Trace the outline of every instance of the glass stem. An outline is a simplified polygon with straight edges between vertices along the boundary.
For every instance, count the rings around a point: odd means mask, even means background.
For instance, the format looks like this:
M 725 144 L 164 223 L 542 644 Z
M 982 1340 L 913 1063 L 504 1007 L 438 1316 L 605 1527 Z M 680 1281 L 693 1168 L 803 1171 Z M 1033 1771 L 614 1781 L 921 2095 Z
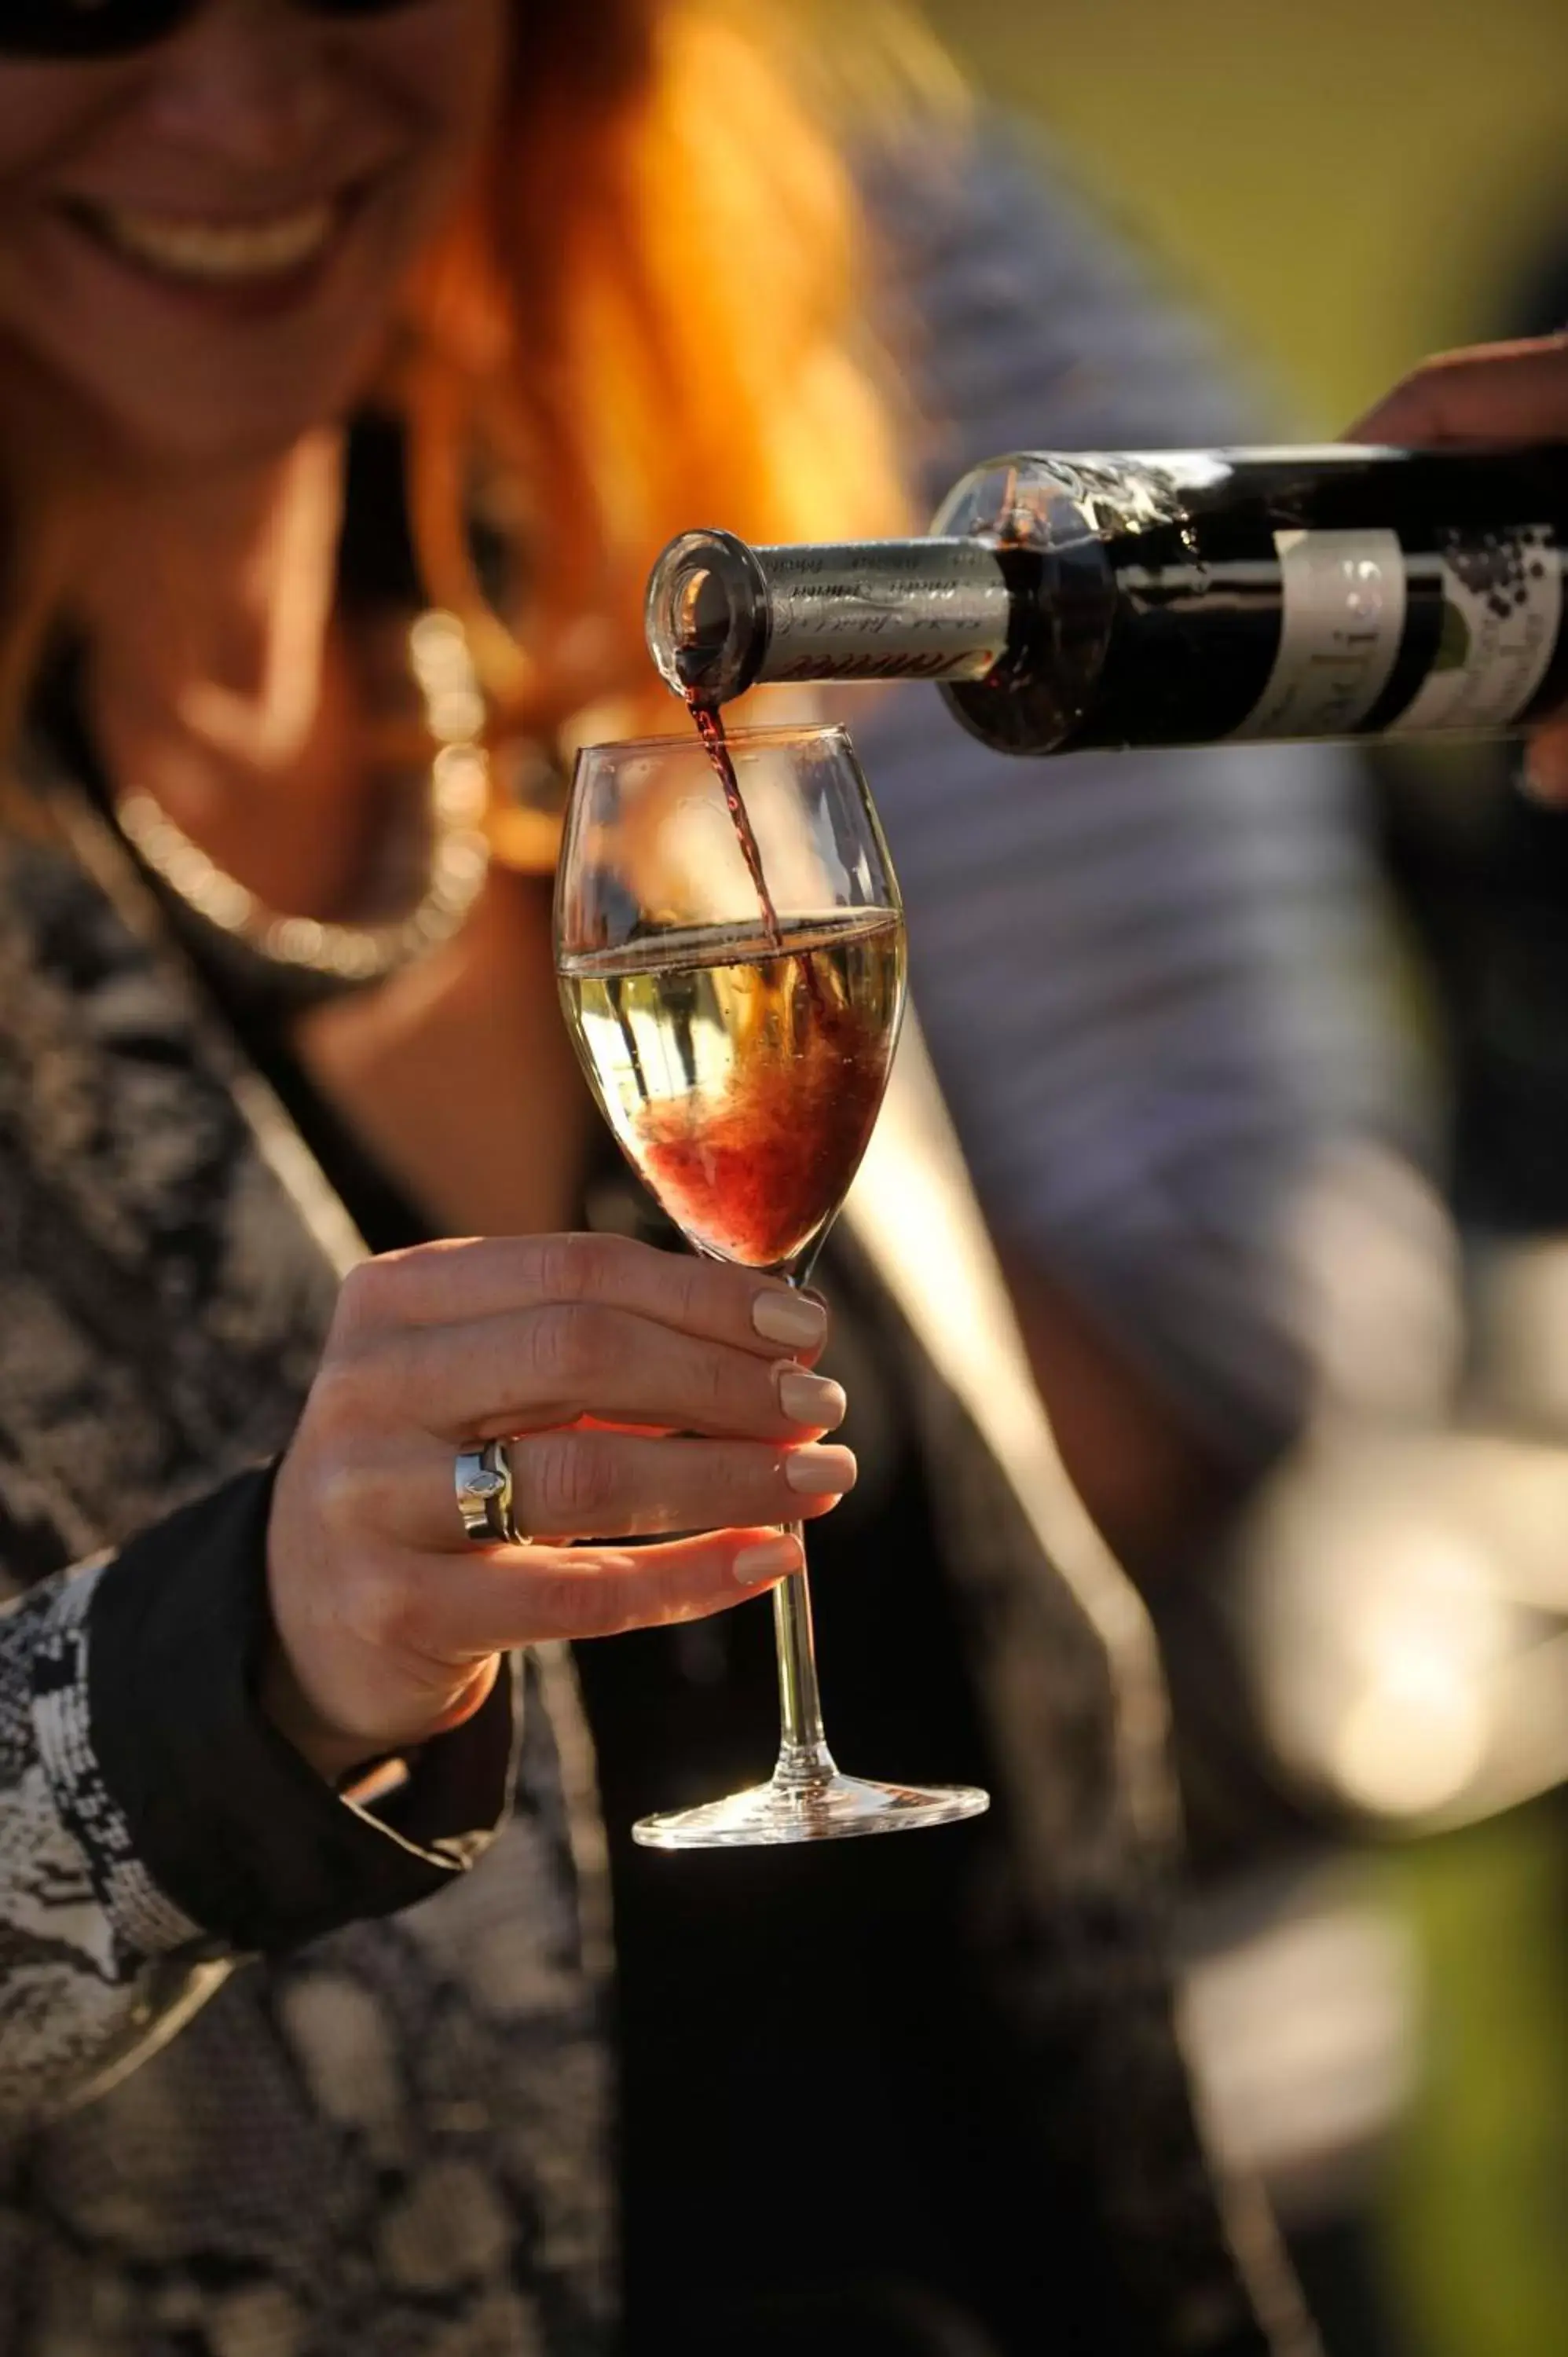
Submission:
M 798 1789 L 820 1783 L 833 1777 L 836 1768 L 825 1743 L 815 1660 L 810 1589 L 805 1571 L 783 1579 L 772 1592 L 779 1685 L 781 1740 L 774 1781 Z M 797 1523 L 787 1528 L 803 1543 L 803 1529 Z
M 780 1749 L 774 1774 L 775 1784 L 800 1792 L 833 1780 L 838 1771 L 825 1741 L 816 1664 L 811 1597 L 806 1569 L 783 1580 L 772 1590 L 780 1705 Z M 810 1262 L 789 1273 L 787 1281 L 798 1289 L 808 1280 Z M 804 1557 L 804 1527 L 798 1523 L 784 1527 L 800 1542 Z

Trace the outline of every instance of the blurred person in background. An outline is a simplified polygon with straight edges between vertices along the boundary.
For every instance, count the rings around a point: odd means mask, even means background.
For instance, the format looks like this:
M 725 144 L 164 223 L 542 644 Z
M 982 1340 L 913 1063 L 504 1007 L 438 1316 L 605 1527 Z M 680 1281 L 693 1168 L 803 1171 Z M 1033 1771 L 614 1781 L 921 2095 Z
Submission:
M 914 1004 L 1011 1284 L 1024 1339 L 1069 1474 L 1155 1618 L 1172 1696 L 1192 1869 L 1227 1875 L 1320 1839 L 1260 1724 L 1224 1560 L 1231 1534 L 1272 1470 L 1319 1433 L 1442 1420 L 1456 1377 L 1460 1325 L 1453 1233 L 1437 1184 L 1441 1110 L 1379 871 L 1364 763 L 1348 748 L 1293 745 L 1082 755 L 1036 764 L 993 755 L 910 689 L 839 705 L 854 727 L 892 841 L 908 910 Z M 918 507 L 929 510 L 966 468 L 1008 450 L 1185 447 L 1265 440 L 1268 402 L 1200 321 L 1157 286 L 1149 265 L 1089 206 L 1041 135 L 976 107 L 928 58 L 919 92 L 931 129 L 914 154 L 896 115 L 863 109 L 849 149 L 868 209 L 874 317 L 906 385 Z
M 0 1559 L 17 1599 L 0 1624 L 0 2339 L 16 2357 L 594 2350 L 613 2332 L 605 1829 L 614 1900 L 629 2341 L 638 2348 L 1249 2352 L 1306 2344 L 1289 2287 L 1257 2244 L 1250 2286 L 1191 2116 L 1159 1936 L 1160 1700 L 1136 1607 L 1055 1469 L 970 1200 L 916 1091 L 903 1128 L 936 1226 L 901 1265 L 869 1195 L 824 1267 L 859 1487 L 815 1318 L 753 1277 L 675 1258 L 596 1125 L 557 1017 L 549 934 L 553 813 L 571 742 L 640 716 L 639 587 L 659 542 L 706 512 L 758 539 L 818 538 L 904 522 L 910 455 L 868 338 L 853 188 L 756 7 L 545 0 L 24 0 L 0 16 L 0 459 L 9 507 L 2 672 L 11 723 L 0 920 Z M 947 364 L 955 432 L 1017 438 L 1044 314 L 1080 290 L 1048 426 L 1065 436 L 1114 317 L 1123 371 L 1171 365 L 1114 259 L 955 124 L 943 149 L 912 124 L 902 165 L 866 154 L 881 307 Z M 818 1612 L 844 1750 L 993 1784 L 998 1805 L 969 1835 L 671 1861 L 630 1850 L 629 1818 L 763 1766 L 774 1681 L 765 1615 L 703 1618 L 795 1560 L 768 1526 L 820 1515 Z M 510 1436 L 520 1522 L 552 1542 L 469 1551 L 453 1501 L 453 1453 L 476 1435 Z M 1306 860 L 1310 901 L 1363 925 L 1338 788 L 1312 785 L 1261 862 Z M 879 767 L 935 913 L 932 817 L 968 790 L 945 745 L 924 786 L 889 736 Z M 431 785 L 437 743 L 469 772 L 493 741 L 489 866 Z M 565 1662 L 536 1641 L 635 1631 L 577 1652 L 605 1815 Z M 1268 931 L 1215 918 L 1227 998 Z M 1134 993 L 1192 992 L 1197 969 L 1139 953 Z M 1197 903 L 1259 880 L 1197 856 Z M 1070 810 L 1090 852 L 1110 772 Z M 996 1066 L 965 1119 L 983 1153 Z M 1016 952 L 1066 970 L 1036 923 Z M 1038 996 L 1009 1053 L 1047 1039 Z M 718 1526 L 629 1555 L 617 1540 Z M 940 940 L 926 978 L 971 978 Z
M 1009 761 L 975 746 L 921 693 L 841 700 L 874 779 L 909 908 L 912 985 L 928 1041 L 1013 1285 L 1025 1338 L 1069 1472 L 1155 1617 L 1172 1694 L 1187 1819 L 1192 1989 L 1222 1988 L 1225 2006 L 1198 2005 L 1202 2052 L 1242 2094 L 1226 2112 L 1239 2148 L 1269 2155 L 1286 2201 L 1293 2252 L 1336 2351 L 1387 2352 L 1365 2185 L 1340 2090 L 1377 2082 L 1407 2029 L 1349 1933 L 1347 1969 L 1290 1982 L 1295 1922 L 1348 1842 L 1347 1817 L 1282 1760 L 1253 1668 L 1254 1594 L 1231 1544 L 1276 1467 L 1295 1466 L 1329 1436 L 1443 1424 L 1460 1347 L 1456 1254 L 1442 1194 L 1441 1096 L 1380 883 L 1365 764 L 1349 749 L 1287 746 Z M 1270 402 L 1082 198 L 1044 139 L 939 90 L 943 132 L 918 156 L 863 116 L 851 151 L 871 209 L 879 327 L 910 388 L 919 502 L 929 510 L 966 468 L 1009 449 L 1179 447 L 1269 439 Z
M 859 715 L 846 698 L 889 828 L 909 913 L 913 987 L 933 1057 L 1011 1277 L 1033 1362 L 1069 1470 L 1101 1527 L 1157 1609 L 1186 1610 L 1175 1588 L 1268 1468 L 1320 1422 L 1441 1414 L 1455 1372 L 1456 1325 L 1452 1242 L 1432 1177 L 1439 1115 L 1431 1075 L 1413 1046 L 1356 755 L 1299 746 L 1083 755 L 1032 765 L 989 753 L 908 690 Z M 1268 439 L 1237 365 L 1091 212 L 1038 137 L 949 101 L 948 138 L 920 155 L 863 136 L 858 150 L 880 250 L 892 263 L 877 316 L 914 395 L 921 500 L 929 507 L 967 468 L 1008 450 L 1191 447 Z

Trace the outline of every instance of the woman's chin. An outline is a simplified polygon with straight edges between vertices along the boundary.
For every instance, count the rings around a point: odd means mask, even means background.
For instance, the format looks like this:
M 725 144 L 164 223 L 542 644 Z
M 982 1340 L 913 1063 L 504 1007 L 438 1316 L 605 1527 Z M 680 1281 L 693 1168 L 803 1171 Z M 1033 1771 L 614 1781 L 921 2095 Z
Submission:
M 363 405 L 377 379 L 374 360 L 307 375 L 298 370 L 276 372 L 209 367 L 177 379 L 142 377 L 123 367 L 108 383 L 82 369 L 38 367 L 35 358 L 0 350 L 0 413 L 5 414 L 8 436 L 51 472 L 65 461 L 91 479 L 143 479 L 166 490 L 181 479 L 262 468 L 283 457 L 309 434 L 344 425 Z
M 184 475 L 198 476 L 263 467 L 282 457 L 309 434 L 345 423 L 360 403 L 355 389 L 324 388 L 318 399 L 272 404 L 242 397 L 227 402 L 128 404 L 122 390 L 113 404 L 98 404 L 96 423 L 100 442 L 121 468 L 167 483 Z

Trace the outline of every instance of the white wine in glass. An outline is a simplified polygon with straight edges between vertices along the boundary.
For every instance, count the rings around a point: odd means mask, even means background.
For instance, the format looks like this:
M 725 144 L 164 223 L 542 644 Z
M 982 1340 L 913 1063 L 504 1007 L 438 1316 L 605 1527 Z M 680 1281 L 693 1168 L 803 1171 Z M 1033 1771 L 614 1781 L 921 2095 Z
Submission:
M 902 904 L 868 791 L 845 732 L 827 727 L 737 732 L 727 740 L 729 777 L 693 736 L 588 748 L 577 761 L 556 891 L 556 966 L 566 1020 L 599 1105 L 630 1164 L 697 1251 L 800 1285 L 854 1177 L 875 1124 L 897 1043 L 906 992 Z M 852 1779 L 836 1769 L 823 1737 L 805 1573 L 774 1590 L 782 1727 L 779 1763 L 768 1783 L 693 1809 L 642 1820 L 633 1833 L 646 1846 L 678 1848 L 795 1842 L 945 1824 L 983 1811 L 988 1796 L 974 1788 L 925 1788 Z

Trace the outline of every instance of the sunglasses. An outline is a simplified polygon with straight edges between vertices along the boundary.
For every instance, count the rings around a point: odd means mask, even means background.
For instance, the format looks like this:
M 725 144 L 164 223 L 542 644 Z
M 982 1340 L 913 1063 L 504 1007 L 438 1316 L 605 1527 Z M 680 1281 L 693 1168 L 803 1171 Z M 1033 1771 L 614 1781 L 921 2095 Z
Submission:
M 127 55 L 157 43 L 195 15 L 204 0 L 0 0 L 0 57 L 63 60 L 93 59 Z M 308 13 L 322 17 L 349 19 L 392 13 L 411 0 L 294 0 Z

